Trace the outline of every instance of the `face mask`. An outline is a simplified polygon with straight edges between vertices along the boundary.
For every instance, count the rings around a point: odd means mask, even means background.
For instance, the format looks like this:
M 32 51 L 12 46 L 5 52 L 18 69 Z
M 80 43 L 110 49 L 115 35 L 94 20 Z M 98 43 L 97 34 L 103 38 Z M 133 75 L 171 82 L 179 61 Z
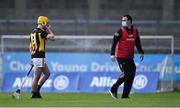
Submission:
M 126 21 L 122 21 L 122 25 L 123 27 L 127 27 L 127 25 Z

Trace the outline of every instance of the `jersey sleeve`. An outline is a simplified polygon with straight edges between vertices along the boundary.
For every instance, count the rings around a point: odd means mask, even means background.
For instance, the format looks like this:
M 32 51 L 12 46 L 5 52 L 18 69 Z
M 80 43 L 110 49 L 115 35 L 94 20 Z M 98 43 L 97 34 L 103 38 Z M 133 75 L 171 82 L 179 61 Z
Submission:
M 138 37 L 140 37 L 139 34 L 138 30 L 136 29 L 137 38 Z
M 140 37 L 138 31 L 139 30 L 135 30 L 137 31 L 137 37 L 135 43 L 136 43 L 136 47 L 138 51 L 140 54 L 144 54 L 144 52 L 142 48 L 141 43 Z
M 29 42 L 31 42 L 31 35 L 30 37 L 31 33 L 29 36 Z
M 121 33 L 122 35 L 121 30 L 120 28 L 118 31 L 114 33 L 114 35 L 111 48 L 111 55 L 115 55 L 115 52 L 116 46 L 118 42 L 121 37 Z
M 118 31 L 114 33 L 114 36 L 118 36 L 117 37 L 121 36 L 121 29 L 118 30 Z
M 48 34 L 47 31 L 42 31 L 41 34 L 42 38 L 46 38 Z

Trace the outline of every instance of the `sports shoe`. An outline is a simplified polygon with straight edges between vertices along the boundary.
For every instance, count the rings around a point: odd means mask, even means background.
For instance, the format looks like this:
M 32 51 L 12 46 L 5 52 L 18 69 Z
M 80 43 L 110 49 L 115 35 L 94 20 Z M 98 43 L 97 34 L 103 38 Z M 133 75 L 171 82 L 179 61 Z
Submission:
M 121 98 L 124 99 L 129 99 L 129 96 L 126 94 L 122 94 Z
M 110 89 L 109 92 L 112 98 L 114 99 L 118 99 L 117 92 L 112 92 Z
M 33 92 L 31 99 L 32 98 L 42 98 L 42 97 L 39 92 Z
M 41 94 L 39 93 L 41 92 L 37 92 L 37 98 L 42 98 Z
M 129 97 L 123 97 L 123 96 L 120 98 L 125 99 L 129 99 Z

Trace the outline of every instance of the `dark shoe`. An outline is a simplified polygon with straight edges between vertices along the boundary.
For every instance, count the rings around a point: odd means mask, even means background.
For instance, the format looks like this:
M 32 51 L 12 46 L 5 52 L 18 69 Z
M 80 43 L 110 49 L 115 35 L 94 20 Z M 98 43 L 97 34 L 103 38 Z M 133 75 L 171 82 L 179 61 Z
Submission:
M 123 97 L 120 98 L 125 99 L 129 99 L 128 95 L 127 97 L 125 97 L 121 96 Z
M 36 93 L 32 93 L 32 97 L 30 98 L 37 98 L 37 97 Z
M 32 98 L 42 98 L 42 97 L 39 92 L 33 92 L 31 99 Z
M 118 99 L 117 92 L 112 92 L 114 91 L 109 90 L 109 92 L 112 98 L 114 99 Z
M 42 98 L 41 94 L 39 93 L 41 92 L 37 92 L 36 96 L 37 94 L 37 98 Z

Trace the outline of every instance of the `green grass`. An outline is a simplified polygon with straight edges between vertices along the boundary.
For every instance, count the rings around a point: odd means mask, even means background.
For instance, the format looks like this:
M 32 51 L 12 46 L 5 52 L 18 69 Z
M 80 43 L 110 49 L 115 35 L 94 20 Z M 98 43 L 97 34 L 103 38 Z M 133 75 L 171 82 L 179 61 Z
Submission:
M 130 97 L 132 98 L 128 99 L 121 99 L 115 100 L 111 98 L 109 94 L 103 93 L 42 93 L 43 99 L 31 99 L 31 94 L 29 93 L 22 93 L 21 97 L 19 100 L 11 98 L 11 93 L 0 93 L 0 107 L 36 107 L 34 106 L 39 107 L 180 107 L 180 92 L 168 92 L 170 93 L 166 93 L 146 94 L 131 94 Z M 122 94 L 118 94 L 120 98 L 121 95 Z

